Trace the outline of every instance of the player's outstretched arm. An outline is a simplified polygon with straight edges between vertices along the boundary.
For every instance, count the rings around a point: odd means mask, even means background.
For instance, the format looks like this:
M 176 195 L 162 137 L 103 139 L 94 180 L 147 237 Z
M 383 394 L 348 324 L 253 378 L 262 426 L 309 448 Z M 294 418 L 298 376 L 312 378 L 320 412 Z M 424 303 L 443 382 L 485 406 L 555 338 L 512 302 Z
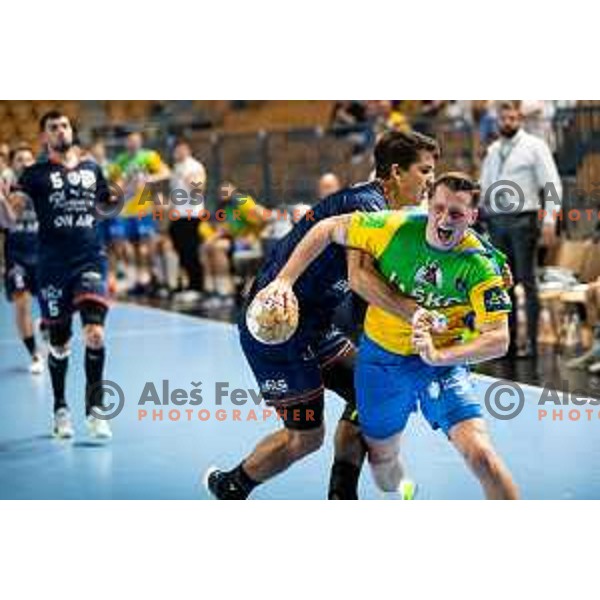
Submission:
M 296 247 L 286 264 L 276 278 L 281 282 L 293 286 L 298 279 L 328 246 L 332 243 L 347 245 L 347 236 L 352 214 L 346 214 L 339 216 L 331 217 L 315 224 Z
M 413 345 L 424 361 L 433 366 L 450 366 L 468 363 L 475 364 L 504 356 L 508 350 L 510 336 L 507 317 L 488 324 L 482 325 L 480 329 L 480 335 L 472 341 L 465 344 L 457 344 L 441 349 L 435 349 L 429 327 L 422 325 L 418 325 L 413 328 Z
M 346 244 L 348 230 L 352 214 L 347 214 L 326 219 L 315 224 L 296 247 L 288 260 L 276 278 L 267 286 L 257 294 L 257 299 L 264 301 L 270 298 L 278 298 L 284 306 L 290 307 L 295 305 L 293 287 L 298 278 L 307 270 L 310 265 L 333 241 L 342 245 Z

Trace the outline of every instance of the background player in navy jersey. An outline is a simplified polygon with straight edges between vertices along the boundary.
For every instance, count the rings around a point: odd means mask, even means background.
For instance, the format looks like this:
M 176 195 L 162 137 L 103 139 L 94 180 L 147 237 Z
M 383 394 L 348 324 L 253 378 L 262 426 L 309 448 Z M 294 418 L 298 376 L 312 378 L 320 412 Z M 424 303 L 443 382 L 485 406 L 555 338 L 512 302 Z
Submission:
M 424 198 L 433 181 L 435 158 L 439 150 L 434 140 L 414 132 L 392 132 L 382 136 L 375 149 L 376 181 L 343 190 L 324 199 L 275 246 L 267 261 L 257 276 L 239 321 L 239 329 L 242 348 L 258 382 L 265 401 L 279 410 L 285 427 L 267 437 L 234 469 L 226 472 L 214 469 L 207 472 L 207 485 L 213 495 L 221 499 L 245 499 L 254 488 L 320 447 L 324 438 L 324 388 L 334 391 L 348 403 L 336 432 L 334 465 L 332 469 L 329 492 L 329 499 L 356 499 L 359 474 L 366 453 L 358 426 L 353 379 L 355 348 L 333 323 L 334 313 L 353 291 L 366 301 L 411 320 L 418 306 L 412 300 L 398 296 L 377 274 L 370 259 L 360 252 L 330 247 L 307 271 L 296 287 L 301 321 L 293 337 L 282 345 L 266 345 L 256 340 L 248 331 L 245 320 L 247 307 L 259 291 L 272 281 L 287 261 L 295 247 L 314 224 L 331 216 L 360 211 L 370 212 L 416 205 Z
M 96 418 L 103 401 L 100 385 L 105 361 L 104 336 L 104 324 L 107 312 L 106 258 L 99 239 L 96 220 L 96 203 L 108 201 L 108 187 L 100 167 L 91 160 L 80 160 L 73 146 L 73 130 L 68 117 L 56 110 L 43 116 L 40 122 L 41 133 L 48 155 L 24 171 L 19 180 L 20 189 L 32 200 L 39 223 L 39 262 L 38 275 L 39 297 L 43 320 L 48 327 L 49 341 L 48 363 L 54 396 L 54 434 L 61 438 L 73 437 L 73 428 L 65 394 L 65 382 L 68 363 L 73 313 L 79 311 L 84 332 L 85 345 L 86 411 L 89 434 L 95 438 L 108 438 L 112 436 L 108 421 Z M 17 197 L 12 196 L 16 211 L 24 209 Z
M 2 205 L 0 207 L 0 224 L 5 230 L 4 250 L 6 263 L 5 280 L 5 288 L 8 300 L 14 303 L 16 323 L 19 334 L 31 358 L 30 372 L 34 374 L 42 374 L 44 364 L 37 347 L 32 316 L 32 298 L 37 292 L 37 272 L 38 252 L 37 248 L 38 220 L 31 199 L 24 195 L 22 199 L 23 209 L 17 217 L 8 199 L 14 194 L 20 194 L 9 184 L 4 191 L 0 193 Z M 26 145 L 20 145 L 13 151 L 11 165 L 17 179 L 25 169 L 33 164 L 35 159 L 32 149 Z

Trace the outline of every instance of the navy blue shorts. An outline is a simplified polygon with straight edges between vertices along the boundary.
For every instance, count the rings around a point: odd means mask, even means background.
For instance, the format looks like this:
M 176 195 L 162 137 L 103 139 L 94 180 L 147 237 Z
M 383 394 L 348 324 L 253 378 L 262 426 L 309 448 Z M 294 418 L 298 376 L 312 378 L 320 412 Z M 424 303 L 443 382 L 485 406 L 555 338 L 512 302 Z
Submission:
M 28 292 L 32 295 L 36 295 L 38 290 L 37 279 L 37 265 L 29 262 L 15 260 L 11 260 L 6 264 L 5 281 L 5 289 L 8 300 L 11 301 L 16 293 Z
M 77 311 L 82 302 L 91 302 L 108 307 L 107 262 L 105 257 L 98 257 L 92 260 L 83 261 L 75 265 L 63 264 L 41 264 L 38 271 L 39 291 L 39 300 L 43 321 L 47 324 L 62 322 L 70 319 L 73 312 Z
M 464 366 L 442 367 L 430 367 L 417 355 L 406 356 L 390 353 L 364 335 L 360 342 L 355 372 L 355 382 L 358 411 L 361 427 L 365 436 L 380 440 L 386 439 L 403 431 L 411 414 L 420 408 L 423 415 L 433 429 L 441 429 L 447 435 L 453 426 L 463 421 L 482 417 L 482 410 L 476 396 L 469 369 Z
M 258 383 L 263 398 L 268 405 L 276 407 L 283 407 L 306 403 L 322 397 L 324 390 L 322 370 L 337 359 L 355 350 L 354 346 L 337 327 L 332 325 L 316 334 L 299 328 L 291 339 L 280 345 L 266 345 L 255 339 L 248 331 L 245 322 L 245 311 L 243 311 L 238 324 L 241 346 Z

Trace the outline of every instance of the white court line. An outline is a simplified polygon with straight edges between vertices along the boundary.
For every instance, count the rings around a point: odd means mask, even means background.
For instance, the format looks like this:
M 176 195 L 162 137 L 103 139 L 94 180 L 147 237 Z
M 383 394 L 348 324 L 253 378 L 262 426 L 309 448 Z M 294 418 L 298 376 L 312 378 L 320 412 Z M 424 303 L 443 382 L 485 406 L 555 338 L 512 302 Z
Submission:
M 544 387 L 518 382 L 520 381 L 505 379 L 501 379 L 491 376 L 477 373 L 473 373 L 473 375 L 476 379 L 485 381 L 490 385 L 499 381 L 506 381 L 518 385 L 519 387 L 535 394 L 539 397 L 546 389 L 555 392 L 560 395 L 566 395 L 569 400 L 569 406 L 572 404 L 571 397 L 577 390 L 573 390 L 573 392 L 560 390 L 555 388 L 548 387 Z M 585 403 L 589 403 L 593 402 L 598 403 L 600 399 L 589 397 L 591 396 L 577 394 L 577 399 L 581 401 L 585 400 Z
M 172 319 L 193 321 L 198 326 L 206 324 L 224 328 L 235 328 L 235 324 L 218 321 L 203 317 L 185 314 L 157 307 L 146 306 L 133 303 L 120 301 L 115 306 L 124 308 L 128 310 L 152 312 L 159 312 Z M 140 328 L 142 329 L 117 330 L 109 335 L 111 338 L 130 337 L 158 334 L 169 332 L 173 333 L 178 331 L 178 329 L 168 328 L 159 328 L 151 330 Z M 506 380 L 483 374 L 472 373 L 476 380 L 487 382 L 490 385 L 499 381 L 510 381 L 531 392 L 541 394 L 546 388 L 513 380 Z M 0 345 L 22 344 L 21 340 L 16 340 L 0 339 Z M 570 400 L 572 393 L 552 388 L 548 388 L 560 394 L 567 394 Z M 581 400 L 585 399 L 586 403 L 597 402 L 598 399 L 582 396 Z M 182 328 L 180 331 L 190 331 Z
M 211 320 L 204 317 L 199 317 L 170 311 L 155 307 L 144 306 L 126 302 L 120 302 L 115 305 L 116 310 L 120 308 L 127 310 L 138 311 L 157 311 L 170 318 L 179 321 L 191 321 L 198 327 L 208 324 L 230 328 L 235 327 L 233 324 Z M 112 327 L 109 322 L 107 326 L 109 338 L 122 338 L 165 333 L 169 333 L 190 332 L 189 327 L 174 328 L 172 327 L 164 327 L 149 329 L 141 327 L 124 329 L 117 327 Z M 14 338 L 0 338 L 0 346 L 21 345 L 21 340 Z
M 194 321 L 196 324 L 203 323 L 231 328 L 236 326 L 234 324 L 202 317 L 174 311 L 162 308 L 143 305 L 127 302 L 119 302 L 118 305 L 137 310 L 141 310 L 159 312 L 171 318 L 189 320 Z

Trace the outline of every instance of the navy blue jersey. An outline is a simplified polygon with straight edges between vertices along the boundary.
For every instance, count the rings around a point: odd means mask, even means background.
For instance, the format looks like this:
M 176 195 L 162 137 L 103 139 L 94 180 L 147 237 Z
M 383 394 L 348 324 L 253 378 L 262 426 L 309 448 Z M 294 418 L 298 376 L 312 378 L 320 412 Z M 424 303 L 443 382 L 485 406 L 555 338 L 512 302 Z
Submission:
M 98 232 L 95 207 L 97 203 L 108 200 L 108 187 L 100 167 L 92 160 L 83 160 L 71 169 L 58 162 L 47 160 L 38 162 L 25 170 L 19 180 L 19 188 L 31 198 L 39 223 L 39 258 L 41 262 L 48 260 L 65 262 L 87 260 L 102 254 L 102 247 Z
M 251 296 L 271 282 L 279 273 L 300 241 L 315 224 L 327 218 L 357 211 L 372 212 L 384 210 L 388 208 L 381 186 L 377 181 L 348 188 L 326 198 L 313 207 L 313 218 L 304 218 L 283 238 L 275 245 L 257 276 Z M 346 248 L 332 244 L 316 259 L 296 283 L 294 290 L 298 299 L 303 320 L 307 319 L 311 327 L 318 328 L 330 322 L 335 309 L 351 295 L 348 280 L 346 254 Z
M 33 265 L 37 264 L 38 248 L 38 234 L 39 224 L 33 203 L 30 197 L 24 194 L 25 205 L 23 210 L 14 224 L 7 231 L 5 237 L 5 255 L 8 263 L 15 263 Z

